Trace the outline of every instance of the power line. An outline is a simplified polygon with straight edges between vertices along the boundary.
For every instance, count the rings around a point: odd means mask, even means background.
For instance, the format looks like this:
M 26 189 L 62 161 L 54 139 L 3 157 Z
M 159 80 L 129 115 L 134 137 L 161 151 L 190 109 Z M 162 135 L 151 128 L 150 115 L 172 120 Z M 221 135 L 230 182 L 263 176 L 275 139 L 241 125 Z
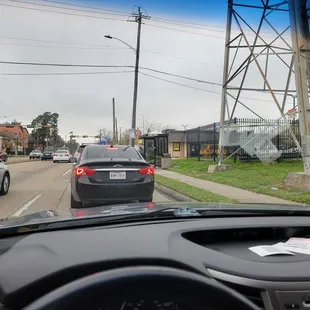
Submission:
M 156 79 L 167 82 L 173 84 L 189 88 L 197 90 L 199 90 L 203 91 L 218 94 L 222 94 L 219 92 L 211 91 L 204 89 L 196 87 L 195 87 L 181 83 L 180 83 L 165 79 L 149 74 L 143 72 L 139 72 L 140 74 Z
M 0 42 L 0 45 L 18 46 L 29 47 L 49 48 L 56 48 L 65 49 L 67 48 L 72 49 L 76 49 L 91 50 L 89 49 L 98 50 L 103 50 L 116 49 L 127 50 L 130 48 L 115 47 L 109 46 L 95 47 L 91 47 L 67 46 L 56 46 L 38 45 L 24 44 L 12 43 L 4 42 Z
M 130 71 L 115 71 L 97 72 L 74 72 L 76 73 L 70 72 L 66 72 L 40 73 L 0 73 L 1 76 L 52 76 L 71 75 L 94 75 L 109 74 L 126 73 L 130 73 L 135 72 L 132 70 Z
M 110 13 L 104 12 L 100 12 L 92 10 L 80 10 L 75 8 L 71 8 L 67 7 L 59 6 L 45 4 L 32 2 L 17 0 L 7 0 L 12 2 L 19 3 L 33 5 L 44 7 L 60 9 L 70 10 L 79 12 L 90 13 L 100 14 L 107 15 L 126 16 L 127 18 L 130 14 L 131 13 L 126 13 L 114 12 L 116 13 L 108 12 Z M 44 1 L 46 2 L 57 3 L 57 1 Z M 61 3 L 61 4 L 69 6 L 69 4 Z M 89 7 L 92 9 L 95 9 L 93 8 Z M 76 5 L 71 5 L 74 6 Z
M 127 12 L 114 10 L 110 9 L 106 9 L 94 7 L 82 5 L 73 4 L 69 4 L 64 2 L 58 1 L 46 0 L 42 0 L 40 1 L 46 2 L 58 4 L 61 4 L 74 7 L 77 7 L 91 9 L 102 11 L 105 11 L 117 13 L 121 13 L 130 15 L 131 14 Z
M 205 34 L 196 32 L 190 31 L 179 29 L 167 27 L 163 26 L 155 25 L 147 23 L 144 24 L 147 26 L 148 26 L 164 29 L 176 31 L 186 33 L 194 34 L 203 36 L 208 37 L 220 38 L 225 39 L 225 37 L 221 37 L 214 35 Z
M 208 63 L 206 62 L 200 61 L 193 59 L 185 58 L 177 56 L 167 54 L 153 51 L 145 49 L 140 49 L 145 52 L 146 52 L 160 55 L 168 57 L 176 58 L 177 59 L 189 61 L 198 63 L 202 64 L 213 65 L 217 66 L 222 67 L 222 65 L 217 65 L 212 63 Z
M 86 67 L 105 68 L 134 68 L 134 66 L 130 65 L 103 65 L 97 64 L 99 65 L 87 64 L 73 64 L 53 63 L 47 63 L 29 62 L 25 62 L 5 61 L 0 61 L 1 64 L 18 65 L 40 66 L 62 67 Z
M 79 43 L 73 42 L 57 41 L 45 40 L 37 39 L 23 38 L 7 36 L 0 36 L 0 38 L 5 39 L 20 40 L 25 41 L 29 41 L 47 43 L 65 44 L 68 45 L 76 45 L 92 47 L 108 47 L 107 45 L 91 44 Z M 128 49 L 124 47 L 122 48 L 120 47 L 120 49 L 126 49 Z
M 225 33 L 226 29 L 226 28 L 224 25 L 223 27 L 219 26 L 190 22 L 177 20 L 162 18 L 152 17 L 152 21 L 155 21 L 169 24 L 192 28 L 196 29 L 207 30 Z M 273 32 L 260 31 L 261 34 L 273 35 Z M 234 29 L 231 30 L 238 31 L 239 33 L 240 29 L 238 28 Z M 250 33 L 250 30 L 246 30 L 249 31 Z
M 159 28 L 176 31 L 185 33 L 194 34 L 207 37 L 211 37 L 219 39 L 225 39 L 225 37 L 223 36 L 214 35 L 210 34 L 202 33 L 180 29 L 168 27 L 146 23 L 145 25 L 153 27 Z M 255 34 L 254 33 L 252 34 L 247 34 L 247 38 L 248 37 L 252 35 L 254 38 Z M 274 36 L 270 36 L 270 38 L 274 38 L 276 37 L 276 35 L 273 37 Z M 281 46 L 286 47 L 283 43 L 282 45 L 278 45 Z M 223 35 L 225 34 L 223 31 Z
M 209 84 L 218 86 L 222 87 L 222 84 L 220 83 L 213 82 L 197 79 L 184 76 L 171 73 L 159 70 L 144 67 L 140 67 L 140 69 L 146 70 L 162 74 L 166 75 L 180 78 L 197 82 Z
M 99 16 L 88 15 L 71 13 L 67 12 L 54 11 L 52 10 L 42 9 L 30 7 L 20 6 L 15 5 L 3 4 L 1 3 L 0 5 L 3 6 L 16 8 L 29 10 L 40 11 L 44 12 L 55 13 L 59 14 L 77 16 L 82 17 L 86 17 L 98 19 L 113 20 L 117 21 L 121 21 L 126 22 L 126 20 L 125 19 L 121 19 Z
M 12 37 L 0 36 L 0 40 L 2 38 L 4 39 L 21 40 L 38 42 L 47 43 L 65 44 L 70 45 L 78 45 L 85 46 L 85 49 L 119 49 L 127 50 L 130 48 L 124 47 L 117 47 L 105 45 L 95 45 L 82 43 L 68 42 L 45 40 L 34 39 L 24 38 Z M 150 50 L 146 49 L 141 49 L 141 51 L 173 58 L 204 64 L 213 65 L 221 67 L 223 65 L 216 65 L 212 63 L 209 63 L 192 59 L 176 56 L 163 53 Z M 10 43 L 4 42 L 0 42 L 0 45 L 25 46 L 31 47 L 35 47 L 58 48 L 70 48 L 72 47 L 54 46 L 33 45 Z M 78 46 L 77 49 L 84 49 Z
M 155 79 L 156 79 L 167 82 L 173 84 L 189 88 L 197 90 L 200 90 L 206 92 L 217 94 L 221 95 L 223 93 L 219 92 L 208 90 L 201 88 L 196 87 L 181 83 L 176 82 L 158 77 L 153 75 L 142 72 L 138 72 L 141 73 L 143 75 L 151 77 Z M 258 101 L 267 102 L 271 102 L 273 103 L 275 101 L 261 99 L 257 98 L 245 97 L 239 97 L 243 99 L 248 99 Z

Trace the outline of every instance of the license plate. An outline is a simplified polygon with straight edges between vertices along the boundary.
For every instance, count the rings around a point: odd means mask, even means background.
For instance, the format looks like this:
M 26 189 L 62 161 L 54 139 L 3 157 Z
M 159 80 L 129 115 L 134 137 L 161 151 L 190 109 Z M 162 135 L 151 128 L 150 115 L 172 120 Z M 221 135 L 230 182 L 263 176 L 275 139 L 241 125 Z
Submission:
M 118 180 L 122 179 L 126 179 L 126 172 L 110 172 L 110 179 L 114 179 Z

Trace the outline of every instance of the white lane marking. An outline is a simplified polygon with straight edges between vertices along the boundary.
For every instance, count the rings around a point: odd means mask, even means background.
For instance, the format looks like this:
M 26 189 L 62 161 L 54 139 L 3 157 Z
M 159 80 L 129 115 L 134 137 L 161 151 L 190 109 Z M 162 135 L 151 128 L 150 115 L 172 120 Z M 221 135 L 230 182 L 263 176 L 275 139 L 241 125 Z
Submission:
M 62 174 L 62 176 L 64 176 L 69 173 L 72 169 L 70 168 L 69 170 Z
M 15 212 L 12 216 L 19 216 L 31 206 L 35 201 L 41 197 L 41 194 L 39 194 L 33 198 L 22 206 L 20 209 Z

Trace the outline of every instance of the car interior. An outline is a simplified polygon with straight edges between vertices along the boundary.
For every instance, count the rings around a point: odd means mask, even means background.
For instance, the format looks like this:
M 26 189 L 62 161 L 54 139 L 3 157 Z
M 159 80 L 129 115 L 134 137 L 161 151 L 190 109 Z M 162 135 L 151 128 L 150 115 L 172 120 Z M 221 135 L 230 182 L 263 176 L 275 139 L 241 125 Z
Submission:
M 223 217 L 139 220 L 127 222 L 119 222 L 90 224 L 90 219 L 71 220 L 70 227 L 65 227 L 65 220 L 56 224 L 19 226 L 15 235 L 1 237 L 0 272 L 0 295 L 1 309 L 26 309 L 30 310 L 47 309 L 184 309 L 310 309 L 310 259 L 308 255 L 296 253 L 292 255 L 277 255 L 262 257 L 250 251 L 249 247 L 283 241 L 291 237 L 310 237 L 310 225 L 308 216 L 231 216 Z M 73 221 L 80 222 L 78 227 L 72 225 Z

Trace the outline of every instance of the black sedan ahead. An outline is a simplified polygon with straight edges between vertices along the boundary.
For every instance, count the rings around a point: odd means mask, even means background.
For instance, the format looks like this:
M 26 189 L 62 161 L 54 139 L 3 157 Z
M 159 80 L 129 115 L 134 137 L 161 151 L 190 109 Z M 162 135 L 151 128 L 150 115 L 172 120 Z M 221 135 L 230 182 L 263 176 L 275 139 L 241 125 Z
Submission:
M 53 156 L 54 152 L 52 151 L 44 151 L 42 156 L 41 157 L 42 162 L 44 160 L 52 160 L 53 158 Z
M 153 197 L 154 185 L 154 168 L 148 164 L 138 152 L 132 146 L 120 146 L 90 145 L 85 148 L 74 168 L 71 177 L 71 208 L 87 207 L 124 202 L 130 202 L 134 201 L 145 202 L 151 202 Z

